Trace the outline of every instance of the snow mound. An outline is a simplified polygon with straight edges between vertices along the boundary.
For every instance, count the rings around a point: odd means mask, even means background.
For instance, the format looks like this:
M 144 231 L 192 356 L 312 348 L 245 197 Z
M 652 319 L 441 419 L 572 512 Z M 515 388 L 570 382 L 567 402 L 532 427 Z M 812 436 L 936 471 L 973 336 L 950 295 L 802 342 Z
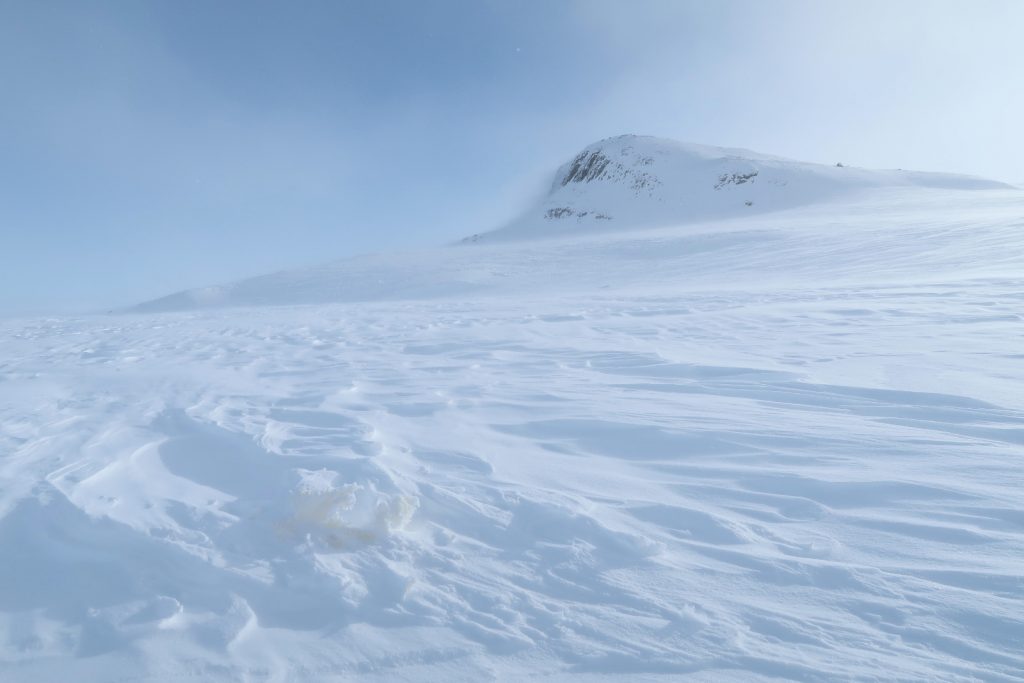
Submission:
M 337 549 L 349 547 L 356 543 L 370 543 L 375 542 L 405 528 L 412 518 L 419 504 L 416 496 L 380 494 L 374 487 L 351 483 L 341 485 L 337 483 L 338 473 L 322 469 L 316 471 L 300 470 L 301 483 L 293 492 L 293 516 L 282 525 L 283 531 L 306 534 L 310 538 L 316 538 Z

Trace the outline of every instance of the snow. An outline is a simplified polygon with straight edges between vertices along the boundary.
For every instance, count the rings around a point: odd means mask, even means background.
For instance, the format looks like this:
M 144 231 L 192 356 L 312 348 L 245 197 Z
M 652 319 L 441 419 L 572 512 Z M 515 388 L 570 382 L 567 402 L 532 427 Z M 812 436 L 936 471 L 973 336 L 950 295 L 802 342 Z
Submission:
M 763 262 L 749 263 L 756 279 L 788 277 L 793 268 L 831 278 L 857 267 L 856 276 L 880 277 L 889 266 L 919 268 L 919 244 L 904 232 L 892 239 L 884 233 L 894 226 L 919 229 L 923 240 L 960 240 L 966 249 L 975 249 L 970 239 L 972 224 L 951 224 L 963 232 L 950 236 L 929 232 L 937 215 L 946 212 L 1018 212 L 1021 191 L 1006 184 L 969 176 L 905 171 L 876 171 L 798 162 L 741 150 L 694 145 L 648 137 L 620 136 L 591 145 L 557 171 L 548 197 L 503 228 L 464 239 L 458 248 L 362 256 L 322 266 L 275 273 L 223 285 L 185 291 L 135 306 L 137 313 L 227 306 L 408 299 L 575 290 L 665 281 L 652 277 L 652 269 L 675 280 L 685 271 L 687 288 L 717 286 L 733 282 L 737 274 L 730 263 L 707 259 L 743 260 L 763 256 Z M 808 239 L 827 249 L 854 251 L 872 261 L 871 268 L 822 255 L 807 259 L 801 243 Z M 981 270 L 995 263 L 948 254 L 959 262 Z M 895 253 L 860 252 L 869 244 Z M 997 248 L 996 263 L 1009 256 Z
M 916 181 L 865 186 L 745 215 L 692 218 L 673 226 L 629 225 L 531 241 L 507 233 L 466 245 L 353 260 L 174 295 L 132 314 L 0 321 L 0 681 L 77 681 L 606 680 L 1024 680 L 1024 404 L 1021 341 L 1024 324 L 1024 191 L 995 186 L 927 187 Z
M 970 176 L 897 170 L 883 171 L 860 169 L 838 164 L 831 166 L 796 161 L 745 150 L 684 143 L 646 136 L 627 135 L 606 139 L 590 145 L 557 171 L 549 193 L 541 202 L 507 226 L 485 236 L 490 240 L 522 239 L 679 224 L 692 221 L 753 215 L 864 195 L 866 191 L 883 188 L 914 187 L 959 190 L 1008 188 L 1005 184 Z

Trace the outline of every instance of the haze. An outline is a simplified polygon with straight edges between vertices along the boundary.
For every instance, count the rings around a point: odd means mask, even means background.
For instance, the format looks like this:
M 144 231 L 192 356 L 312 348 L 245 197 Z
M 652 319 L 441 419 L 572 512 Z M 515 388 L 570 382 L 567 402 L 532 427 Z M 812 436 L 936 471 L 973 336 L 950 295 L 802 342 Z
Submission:
M 749 149 L 813 161 L 971 173 L 1011 181 L 1024 179 L 1019 121 L 1024 120 L 1024 96 L 1017 84 L 1024 62 L 1019 40 L 1024 4 L 1016 1 L 920 2 L 478 2 L 150 2 L 6 2 L 0 13 L 0 315 L 103 310 L 189 287 L 366 252 L 434 244 L 501 225 L 543 189 L 553 168 L 591 141 L 626 131 Z

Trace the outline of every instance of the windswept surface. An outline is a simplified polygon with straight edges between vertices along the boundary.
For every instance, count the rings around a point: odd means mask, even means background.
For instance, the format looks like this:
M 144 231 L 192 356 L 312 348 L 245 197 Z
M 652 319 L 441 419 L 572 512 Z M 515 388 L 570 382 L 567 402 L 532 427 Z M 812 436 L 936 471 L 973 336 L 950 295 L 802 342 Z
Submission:
M 618 674 L 634 679 L 1024 681 L 1024 224 L 1020 192 L 993 192 L 882 195 L 873 202 L 579 241 L 460 247 L 288 275 L 218 292 L 221 301 L 246 304 L 360 298 L 366 301 L 3 322 L 0 333 L 0 679 L 22 682 L 89 681 L 595 680 Z

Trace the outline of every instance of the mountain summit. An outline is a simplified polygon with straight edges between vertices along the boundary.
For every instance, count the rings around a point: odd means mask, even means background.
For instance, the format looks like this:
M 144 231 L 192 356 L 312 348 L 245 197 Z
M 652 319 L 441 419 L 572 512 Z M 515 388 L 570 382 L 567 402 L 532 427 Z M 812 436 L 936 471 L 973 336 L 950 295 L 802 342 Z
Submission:
M 567 235 L 571 233 L 685 223 L 700 220 L 735 217 L 817 203 L 868 188 L 911 186 L 956 189 L 977 189 L 1007 187 L 1001 183 L 969 176 L 896 170 L 882 171 L 801 162 L 739 149 L 690 144 L 649 136 L 623 135 L 592 143 L 559 168 L 545 198 L 504 228 L 468 239 L 519 239 Z

